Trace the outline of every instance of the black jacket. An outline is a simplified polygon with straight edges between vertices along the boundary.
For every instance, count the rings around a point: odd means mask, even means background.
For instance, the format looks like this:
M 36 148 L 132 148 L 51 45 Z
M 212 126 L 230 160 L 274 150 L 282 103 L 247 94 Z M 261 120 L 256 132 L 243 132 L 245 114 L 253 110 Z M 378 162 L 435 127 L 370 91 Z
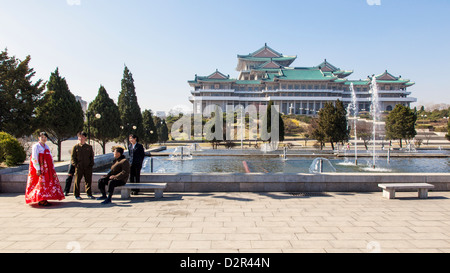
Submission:
M 129 152 L 129 160 L 132 166 L 133 165 L 138 166 L 142 166 L 142 162 L 143 162 L 145 156 L 145 152 L 142 144 L 138 143 L 137 142 L 133 150 L 132 145 L 131 143 L 128 148 Z

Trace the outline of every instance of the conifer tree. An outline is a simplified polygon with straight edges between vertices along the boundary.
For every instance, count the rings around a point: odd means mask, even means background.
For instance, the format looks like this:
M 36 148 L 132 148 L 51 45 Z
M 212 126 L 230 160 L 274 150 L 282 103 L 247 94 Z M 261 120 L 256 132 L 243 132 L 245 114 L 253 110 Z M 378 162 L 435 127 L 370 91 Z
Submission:
M 162 120 L 160 125 L 157 130 L 158 136 L 158 141 L 161 143 L 165 143 L 169 138 L 168 131 L 169 131 L 166 123 L 165 120 Z
M 326 141 L 329 141 L 334 151 L 334 143 L 342 141 L 348 140 L 349 130 L 347 127 L 347 123 L 346 110 L 343 104 L 340 100 L 337 100 L 335 105 L 331 102 L 327 102 L 323 108 L 319 112 L 319 117 L 318 124 L 319 130 L 324 136 Z
M 118 101 L 118 105 L 120 116 L 121 121 L 120 128 L 122 129 L 120 133 L 120 141 L 124 141 L 128 142 L 128 136 L 131 134 L 135 134 L 141 137 L 143 132 L 142 120 L 142 116 L 140 108 L 138 104 L 137 98 L 135 90 L 134 81 L 132 74 L 125 65 L 124 71 L 123 78 L 121 82 L 121 91 L 119 95 Z
M 39 122 L 39 129 L 46 131 L 49 135 L 49 140 L 58 147 L 58 161 L 61 161 L 61 143 L 66 140 L 76 135 L 83 128 L 84 116 L 82 108 L 80 104 L 70 90 L 65 79 L 60 76 L 58 68 L 56 68 L 55 72 L 51 73 L 49 81 L 47 85 L 47 90 L 44 95 L 43 103 L 37 110 L 37 119 Z
M 151 110 L 146 110 L 142 113 L 143 121 L 143 134 L 141 138 L 141 140 L 146 147 L 150 144 L 156 143 L 158 140 L 158 134 L 157 129 L 154 123 L 152 112 Z
M 414 138 L 417 133 L 415 129 L 415 124 L 417 120 L 417 113 L 408 107 L 404 106 L 398 103 L 393 110 L 389 114 L 386 119 L 385 125 L 386 137 L 388 139 L 398 139 L 400 142 L 400 147 L 402 147 L 402 139 L 410 139 Z
M 36 108 L 42 98 L 42 93 L 45 88 L 45 83 L 40 79 L 33 83 L 31 79 L 35 76 L 35 71 L 29 65 L 31 59 L 28 55 L 25 60 L 21 61 L 14 57 L 9 57 L 6 49 L 0 53 L 0 131 L 5 131 L 18 138 L 25 135 L 29 135 L 34 131 Z
M 99 89 L 98 94 L 94 100 L 89 104 L 88 111 L 89 123 L 89 129 L 91 137 L 97 141 L 101 146 L 104 155 L 106 152 L 106 144 L 111 141 L 118 137 L 120 133 L 120 126 L 121 122 L 120 117 L 118 106 L 114 102 L 109 96 L 105 88 L 101 85 Z M 88 125 L 86 122 L 85 126 Z

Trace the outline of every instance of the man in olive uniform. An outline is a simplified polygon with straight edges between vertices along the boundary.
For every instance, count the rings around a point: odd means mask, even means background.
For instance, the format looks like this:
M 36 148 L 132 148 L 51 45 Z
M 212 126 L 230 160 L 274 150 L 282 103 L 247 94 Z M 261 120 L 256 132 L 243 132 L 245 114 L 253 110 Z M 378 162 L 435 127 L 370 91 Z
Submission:
M 93 199 L 91 186 L 92 182 L 92 175 L 94 163 L 94 154 L 92 146 L 86 143 L 87 133 L 81 131 L 78 135 L 78 139 L 79 143 L 74 146 L 72 152 L 71 163 L 75 168 L 75 172 L 74 176 L 75 180 L 74 187 L 74 195 L 77 200 L 81 200 L 80 193 L 80 184 L 82 177 L 84 177 L 87 197 Z

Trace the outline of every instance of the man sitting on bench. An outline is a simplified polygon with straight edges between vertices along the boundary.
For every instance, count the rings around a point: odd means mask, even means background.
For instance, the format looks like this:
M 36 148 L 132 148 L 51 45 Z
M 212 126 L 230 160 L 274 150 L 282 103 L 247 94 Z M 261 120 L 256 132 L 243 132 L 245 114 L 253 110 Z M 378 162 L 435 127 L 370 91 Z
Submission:
M 111 200 L 114 192 L 114 188 L 116 187 L 125 185 L 128 179 L 130 172 L 130 166 L 129 162 L 123 154 L 124 153 L 124 149 L 120 147 L 114 147 L 114 160 L 110 170 L 107 175 L 98 180 L 98 187 L 102 195 L 101 197 L 97 198 L 97 200 L 104 200 L 101 204 L 107 204 L 111 203 Z M 108 191 L 108 196 L 106 196 L 105 186 L 109 184 Z

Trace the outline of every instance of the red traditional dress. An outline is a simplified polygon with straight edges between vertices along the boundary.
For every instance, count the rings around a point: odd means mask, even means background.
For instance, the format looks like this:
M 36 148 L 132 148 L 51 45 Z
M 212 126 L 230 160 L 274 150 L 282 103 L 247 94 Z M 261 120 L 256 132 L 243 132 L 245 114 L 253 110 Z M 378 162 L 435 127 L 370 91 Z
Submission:
M 25 196 L 26 204 L 34 203 L 46 200 L 63 200 L 65 197 L 55 170 L 51 153 L 49 148 L 46 144 L 36 143 L 32 149 L 32 154 L 30 158 L 29 171 Z M 37 170 L 41 170 L 41 176 L 37 175 Z

